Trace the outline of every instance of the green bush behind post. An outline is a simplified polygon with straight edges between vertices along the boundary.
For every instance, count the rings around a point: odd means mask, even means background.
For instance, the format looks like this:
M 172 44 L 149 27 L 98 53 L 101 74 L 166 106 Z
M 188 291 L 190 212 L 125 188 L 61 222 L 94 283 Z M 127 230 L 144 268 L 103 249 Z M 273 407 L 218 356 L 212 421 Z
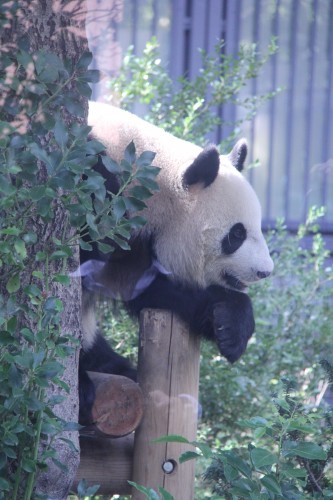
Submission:
M 328 378 L 319 361 L 326 359 L 329 367 L 333 360 L 332 331 L 333 318 L 332 295 L 333 270 L 327 259 L 329 254 L 316 222 L 324 213 L 324 209 L 312 207 L 305 225 L 301 225 L 296 235 L 289 234 L 283 220 L 278 220 L 275 228 L 266 235 L 275 263 L 274 277 L 251 287 L 250 292 L 253 300 L 257 327 L 256 334 L 240 362 L 233 366 L 227 364 L 212 345 L 205 343 L 202 347 L 201 375 L 203 418 L 199 428 L 201 437 L 221 455 L 229 448 L 229 464 L 227 459 L 210 467 L 205 477 L 211 481 L 217 498 L 288 498 L 293 499 L 332 497 L 332 460 L 332 428 L 327 424 L 329 416 L 315 405 L 321 382 Z M 127 108 L 138 102 L 146 106 L 146 119 L 185 139 L 201 144 L 205 142 L 205 134 L 220 123 L 213 110 L 224 102 L 232 102 L 248 109 L 246 119 L 251 119 L 262 102 L 273 97 L 280 90 L 258 97 L 240 99 L 239 94 L 249 79 L 258 76 L 261 66 L 278 50 L 274 39 L 266 56 L 260 56 L 255 46 L 241 49 L 237 59 L 221 58 L 221 66 L 202 52 L 203 64 L 198 77 L 191 82 L 182 77 L 177 84 L 177 90 L 161 64 L 156 39 L 147 44 L 142 57 L 134 56 L 132 49 L 127 53 L 120 76 L 111 80 L 109 100 Z M 135 359 L 136 329 L 123 311 L 121 321 L 104 308 L 104 327 L 120 350 Z M 302 439 L 307 443 L 307 457 L 285 450 L 283 446 L 297 447 Z M 197 498 L 212 498 L 205 485 L 199 484 Z M 222 149 L 237 136 L 241 122 L 237 122 L 231 138 L 222 145 Z M 275 457 L 286 459 L 283 474 L 279 469 L 280 463 Z M 123 344 L 123 330 L 128 330 L 129 343 Z M 270 463 L 262 461 L 262 450 L 266 450 Z M 304 245 L 305 236 L 311 236 L 309 248 Z M 206 452 L 204 463 L 212 457 Z M 216 49 L 219 56 L 221 44 Z

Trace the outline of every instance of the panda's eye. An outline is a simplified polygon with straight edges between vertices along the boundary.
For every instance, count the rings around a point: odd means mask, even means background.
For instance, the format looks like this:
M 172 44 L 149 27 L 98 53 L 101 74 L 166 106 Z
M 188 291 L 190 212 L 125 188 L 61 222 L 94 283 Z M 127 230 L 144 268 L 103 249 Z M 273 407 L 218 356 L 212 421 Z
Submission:
M 228 234 L 223 238 L 222 243 L 222 253 L 229 255 L 233 253 L 240 248 L 245 240 L 247 235 L 245 227 L 242 223 L 237 223 L 230 229 Z
M 230 231 L 231 235 L 238 239 L 243 240 L 245 240 L 246 236 L 246 232 L 245 228 L 242 223 L 237 223 L 232 227 Z

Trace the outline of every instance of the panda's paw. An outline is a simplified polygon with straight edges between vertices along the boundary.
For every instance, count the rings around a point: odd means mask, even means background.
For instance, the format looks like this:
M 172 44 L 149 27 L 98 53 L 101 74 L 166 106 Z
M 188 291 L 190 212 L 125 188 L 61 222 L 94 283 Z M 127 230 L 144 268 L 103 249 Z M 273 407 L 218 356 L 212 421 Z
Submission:
M 219 349 L 221 353 L 229 362 L 233 363 L 239 359 L 246 349 L 248 341 L 253 333 L 255 327 L 251 303 L 249 298 L 246 307 L 241 309 L 232 307 L 227 303 L 221 303 L 215 304 L 213 311 L 213 324 L 216 341 Z

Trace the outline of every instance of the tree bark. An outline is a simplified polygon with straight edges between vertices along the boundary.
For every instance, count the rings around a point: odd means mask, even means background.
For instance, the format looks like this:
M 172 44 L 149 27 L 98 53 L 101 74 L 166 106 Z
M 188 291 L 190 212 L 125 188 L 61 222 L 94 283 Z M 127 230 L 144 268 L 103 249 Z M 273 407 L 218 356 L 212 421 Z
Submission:
M 57 54 L 61 59 L 66 58 L 75 62 L 87 49 L 87 42 L 85 34 L 85 0 L 20 0 L 18 14 L 13 18 L 9 18 L 6 28 L 0 37 L 3 52 L 8 46 L 8 51 L 15 50 L 15 43 L 18 37 L 25 33 L 30 41 L 30 54 L 42 49 Z M 66 499 L 79 464 L 79 444 L 77 431 L 70 431 L 59 436 L 52 444 L 57 453 L 57 459 L 67 468 L 63 471 L 50 460 L 47 471 L 39 474 L 36 481 L 36 493 L 44 495 L 49 499 L 59 500 Z M 59 205 L 54 211 L 54 219 L 46 225 L 38 216 L 29 221 L 30 228 L 37 236 L 37 243 L 29 247 L 26 268 L 20 277 L 22 286 L 30 284 L 36 253 L 44 250 L 53 237 L 64 237 L 67 216 Z M 48 391 L 48 397 L 58 395 L 65 396 L 64 401 L 55 407 L 55 414 L 66 422 L 77 422 L 78 418 L 78 350 L 64 360 L 65 370 L 62 380 L 69 386 L 69 394 L 54 385 Z M 63 302 L 64 308 L 61 323 L 61 333 L 80 338 L 80 322 L 81 290 L 80 281 L 74 279 L 69 286 L 64 286 L 59 283 L 51 283 L 49 291 L 50 295 L 57 297 Z M 79 263 L 78 247 L 74 250 L 66 272 L 76 269 Z M 60 272 L 58 260 L 51 260 L 49 266 L 50 275 Z M 49 149 L 49 136 L 42 140 L 44 148 Z M 38 174 L 42 182 L 44 174 L 42 164 Z M 70 446 L 60 438 L 69 439 L 76 448 Z M 6 295 L 4 284 L 0 284 L 1 290 Z M 71 235 L 71 227 L 67 231 L 67 236 Z M 63 118 L 68 121 L 65 112 Z M 25 299 L 22 293 L 22 304 Z

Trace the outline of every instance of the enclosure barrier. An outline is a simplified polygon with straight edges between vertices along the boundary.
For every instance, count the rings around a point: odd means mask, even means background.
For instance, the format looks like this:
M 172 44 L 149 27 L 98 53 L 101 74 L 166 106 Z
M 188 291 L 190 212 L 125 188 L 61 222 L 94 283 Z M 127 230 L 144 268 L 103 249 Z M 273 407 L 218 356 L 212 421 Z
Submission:
M 155 441 L 162 436 L 171 435 L 180 435 L 192 441 L 196 438 L 198 406 L 199 364 L 200 349 L 199 338 L 189 334 L 187 326 L 169 311 L 155 310 L 146 310 L 141 313 L 138 366 L 138 385 L 129 380 L 127 390 L 122 380 L 118 389 L 114 378 L 92 376 L 96 388 L 96 398 L 93 412 L 95 421 L 94 426 L 88 427 L 85 434 L 81 436 L 81 460 L 74 486 L 84 477 L 89 485 L 100 484 L 99 494 L 132 494 L 133 500 L 145 500 L 145 496 L 129 486 L 127 481 L 131 480 L 141 485 L 155 489 L 162 487 L 166 490 L 177 500 L 192 500 L 194 496 L 194 470 L 195 464 L 193 460 L 180 464 L 179 457 L 184 451 L 194 451 L 188 444 Z M 137 425 L 142 416 L 141 422 L 134 432 L 132 427 Z M 113 417 L 118 423 L 114 426 Z M 110 438 L 110 435 L 123 437 Z

